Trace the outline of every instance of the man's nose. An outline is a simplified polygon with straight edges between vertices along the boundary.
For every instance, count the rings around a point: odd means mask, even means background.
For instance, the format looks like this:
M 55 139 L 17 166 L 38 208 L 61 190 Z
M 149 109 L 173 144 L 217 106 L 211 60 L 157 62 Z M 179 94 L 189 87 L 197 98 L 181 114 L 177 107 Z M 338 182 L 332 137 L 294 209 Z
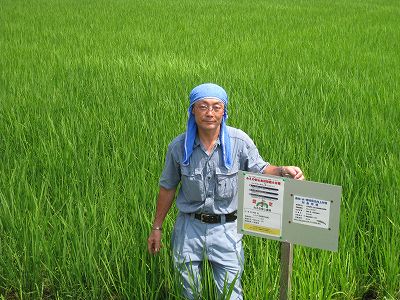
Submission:
M 208 107 L 206 111 L 206 115 L 213 115 L 214 113 L 214 111 L 212 107 L 213 106 L 209 107 Z

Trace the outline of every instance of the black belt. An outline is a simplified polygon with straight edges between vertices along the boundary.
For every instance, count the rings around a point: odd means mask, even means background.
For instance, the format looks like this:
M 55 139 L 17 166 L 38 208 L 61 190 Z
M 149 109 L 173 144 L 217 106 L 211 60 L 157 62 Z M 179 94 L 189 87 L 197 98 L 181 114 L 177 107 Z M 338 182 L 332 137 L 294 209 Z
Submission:
M 199 220 L 204 223 L 208 223 L 212 224 L 221 223 L 221 216 L 223 215 L 217 214 L 195 213 L 194 216 L 194 218 Z M 225 222 L 232 222 L 236 220 L 237 218 L 237 211 L 235 211 L 229 214 L 225 214 Z

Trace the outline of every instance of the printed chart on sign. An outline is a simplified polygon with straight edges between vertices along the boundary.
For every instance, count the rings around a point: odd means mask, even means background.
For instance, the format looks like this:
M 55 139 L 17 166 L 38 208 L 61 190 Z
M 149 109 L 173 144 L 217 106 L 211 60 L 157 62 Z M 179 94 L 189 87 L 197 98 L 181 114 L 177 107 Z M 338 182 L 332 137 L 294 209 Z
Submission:
M 244 177 L 244 188 L 245 200 L 243 204 L 243 228 L 248 231 L 265 234 L 277 237 L 281 237 L 282 231 L 283 195 L 284 187 L 284 180 L 271 177 L 252 175 L 250 174 Z

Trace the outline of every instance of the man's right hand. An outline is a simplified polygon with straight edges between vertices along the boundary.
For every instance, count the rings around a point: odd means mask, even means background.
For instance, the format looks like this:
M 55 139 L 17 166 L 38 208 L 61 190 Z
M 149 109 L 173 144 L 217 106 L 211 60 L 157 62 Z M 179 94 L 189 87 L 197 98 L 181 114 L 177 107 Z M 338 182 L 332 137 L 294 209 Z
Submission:
M 149 253 L 153 254 L 153 255 L 157 254 L 160 250 L 161 246 L 161 241 L 162 231 L 160 230 L 155 230 L 153 229 L 150 234 L 149 238 L 148 239 L 148 249 Z
M 153 227 L 148 239 L 147 244 L 148 242 L 148 249 L 149 253 L 153 254 L 157 254 L 162 246 L 161 241 L 162 232 L 161 231 L 163 222 L 171 206 L 175 196 L 176 188 L 168 189 L 161 187 L 158 195 L 156 211 L 154 221 L 152 225 Z

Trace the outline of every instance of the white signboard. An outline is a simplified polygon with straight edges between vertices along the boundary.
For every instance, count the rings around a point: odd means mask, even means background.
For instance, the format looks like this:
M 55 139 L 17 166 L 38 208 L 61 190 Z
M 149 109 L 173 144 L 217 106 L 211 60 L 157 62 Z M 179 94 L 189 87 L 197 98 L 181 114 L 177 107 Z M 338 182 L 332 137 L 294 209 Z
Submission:
M 338 243 L 340 212 L 341 187 L 339 186 L 308 181 L 301 181 L 280 177 L 239 171 L 238 233 L 251 235 L 319 248 L 333 251 L 337 251 Z
M 281 236 L 282 226 L 283 196 L 284 180 L 270 177 L 260 177 L 249 175 L 245 178 L 244 184 L 245 200 L 243 204 L 243 227 L 247 230 L 253 232 L 257 232 L 279 237 Z

